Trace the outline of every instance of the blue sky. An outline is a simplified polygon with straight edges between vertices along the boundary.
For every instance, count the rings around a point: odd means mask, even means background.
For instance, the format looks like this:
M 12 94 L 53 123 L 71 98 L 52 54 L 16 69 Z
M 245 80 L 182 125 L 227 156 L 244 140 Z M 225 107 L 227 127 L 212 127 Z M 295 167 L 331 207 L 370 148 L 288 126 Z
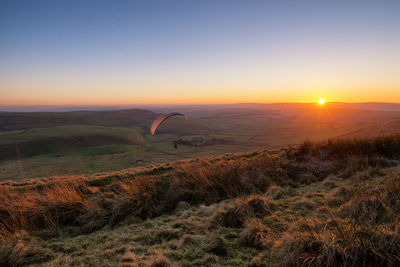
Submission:
M 0 105 L 87 104 L 104 104 L 211 103 L 312 101 L 320 96 L 335 101 L 400 101 L 400 1 L 394 1 L 39 1 L 3 1 L 0 5 Z

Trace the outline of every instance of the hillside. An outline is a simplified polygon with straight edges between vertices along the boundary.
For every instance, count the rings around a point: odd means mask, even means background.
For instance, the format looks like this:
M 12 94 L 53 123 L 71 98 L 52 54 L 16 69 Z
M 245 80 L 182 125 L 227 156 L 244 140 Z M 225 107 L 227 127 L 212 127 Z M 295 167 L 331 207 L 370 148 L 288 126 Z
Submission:
M 288 266 L 398 266 L 400 251 L 399 213 L 400 195 L 400 135 L 367 139 L 352 140 L 338 139 L 320 143 L 306 142 L 299 146 L 232 154 L 215 157 L 190 159 L 151 166 L 128 169 L 122 171 L 81 176 L 45 178 L 3 183 L 0 187 L 1 240 L 0 253 L 0 266 L 74 266 L 78 265 L 93 266 Z
M 127 109 L 129 110 L 105 111 L 83 111 L 61 112 L 6 112 L 0 113 L 0 131 L 10 131 L 37 128 L 47 128 L 56 126 L 77 125 L 91 125 L 113 127 L 129 127 L 138 126 L 155 118 L 160 115 L 151 111 L 138 109 Z
M 24 158 L 47 153 L 58 153 L 62 151 L 80 148 L 121 144 L 139 145 L 144 143 L 143 137 L 133 129 L 125 128 L 93 126 L 75 125 L 71 126 L 59 126 L 48 128 L 39 128 L 15 131 L 0 132 L 0 162 L 6 160 L 15 160 L 17 157 Z
M 400 126 L 400 117 L 395 119 L 381 122 L 371 126 L 364 127 L 360 129 L 347 133 L 344 135 L 340 136 L 340 138 L 357 138 L 355 137 L 364 138 L 370 138 L 376 136 L 387 134 L 393 134 L 399 132 Z

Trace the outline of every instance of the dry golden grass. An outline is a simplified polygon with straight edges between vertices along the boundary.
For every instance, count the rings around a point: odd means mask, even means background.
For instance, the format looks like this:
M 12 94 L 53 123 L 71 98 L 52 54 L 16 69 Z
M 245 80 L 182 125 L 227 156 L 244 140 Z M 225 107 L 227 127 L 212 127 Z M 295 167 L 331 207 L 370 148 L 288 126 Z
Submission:
M 158 255 L 157 256 L 154 260 L 153 259 L 149 266 L 152 267 L 166 267 L 170 266 L 170 262 L 167 258 L 160 254 Z
M 149 224 L 150 219 L 175 215 L 173 223 L 165 219 L 168 226 L 136 237 L 135 242 L 140 241 L 149 246 L 163 241 L 168 248 L 180 250 L 186 258 L 195 263 L 195 255 L 203 255 L 197 263 L 217 264 L 219 257 L 231 258 L 242 249 L 246 251 L 260 250 L 251 262 L 255 266 L 262 266 L 263 262 L 274 265 L 297 266 L 336 266 L 373 264 L 377 266 L 394 266 L 400 264 L 400 234 L 399 230 L 400 198 L 400 177 L 398 171 L 388 175 L 381 168 L 395 165 L 400 158 L 400 136 L 394 136 L 365 140 L 336 140 L 318 144 L 307 142 L 298 148 L 273 153 L 263 152 L 252 153 L 247 156 L 237 155 L 180 162 L 146 169 L 127 171 L 108 174 L 61 179 L 33 180 L 20 183 L 0 183 L 0 265 L 17 266 L 42 263 L 49 261 L 73 265 L 73 259 L 56 253 L 53 248 L 44 247 L 40 240 L 58 237 L 62 233 L 71 237 L 90 234 L 109 225 L 109 230 L 134 218 Z M 151 266 L 168 266 L 184 256 L 166 250 L 161 254 L 144 256 L 141 251 L 126 250 L 124 246 L 105 248 L 104 254 L 114 257 L 120 266 L 136 266 L 138 261 Z M 201 236 L 213 233 L 212 238 Z
M 284 265 L 291 266 L 303 265 L 308 266 L 398 266 L 400 262 L 400 234 L 398 226 L 400 215 L 395 212 L 400 199 L 400 195 L 397 190 L 400 183 L 400 175 L 385 179 L 383 185 L 371 186 L 355 192 L 350 196 L 342 189 L 336 191 L 333 195 L 346 196 L 349 200 L 334 211 L 329 212 L 330 220 L 301 220 L 292 225 L 290 230 L 282 237 L 279 255 L 286 260 Z M 333 217 L 337 213 L 341 218 Z
M 60 225 L 78 223 L 77 218 L 82 214 L 89 211 L 91 207 L 84 195 L 79 188 L 87 186 L 83 183 L 72 184 L 65 182 L 58 182 L 41 190 L 36 188 L 27 192 L 20 192 L 12 190 L 8 185 L 1 188 L 0 205 L 0 214 L 2 214 L 0 221 L 6 232 L 14 232 L 23 229 L 32 229 L 48 227 L 54 227 Z

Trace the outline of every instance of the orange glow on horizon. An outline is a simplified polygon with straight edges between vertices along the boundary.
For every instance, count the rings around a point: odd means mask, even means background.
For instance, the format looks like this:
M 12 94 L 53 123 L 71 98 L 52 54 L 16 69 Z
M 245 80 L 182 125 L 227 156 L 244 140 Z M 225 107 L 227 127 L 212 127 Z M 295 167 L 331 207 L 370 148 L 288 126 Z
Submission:
M 252 88 L 236 87 L 215 87 L 220 89 L 211 90 L 211 86 L 207 87 L 193 86 L 190 90 L 179 87 L 175 89 L 171 88 L 155 87 L 144 90 L 133 88 L 122 87 L 111 90 L 107 87 L 103 87 L 85 88 L 85 90 L 80 90 L 76 87 L 71 86 L 69 90 L 62 88 L 59 90 L 54 90 L 47 88 L 40 89 L 37 87 L 30 90 L 14 90 L 10 85 L 10 90 L 0 98 L 0 106 L 111 106 L 136 105 L 140 106 L 153 105 L 210 105 L 227 104 L 250 103 L 315 103 L 322 106 L 327 103 L 326 98 L 331 102 L 344 102 L 348 103 L 371 102 L 383 102 L 400 103 L 400 91 L 393 88 L 368 88 L 363 91 L 358 88 L 343 90 L 334 90 L 334 87 L 325 86 L 324 90 L 317 88 L 308 87 L 307 89 L 299 88 L 277 88 L 275 89 L 259 87 Z M 325 98 L 316 98 L 322 94 Z

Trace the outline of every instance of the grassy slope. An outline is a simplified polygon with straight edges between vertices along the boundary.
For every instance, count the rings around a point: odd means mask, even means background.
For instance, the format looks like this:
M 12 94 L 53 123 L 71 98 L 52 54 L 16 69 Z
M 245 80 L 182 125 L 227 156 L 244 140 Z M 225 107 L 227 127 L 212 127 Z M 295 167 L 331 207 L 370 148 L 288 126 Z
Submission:
M 113 127 L 114 128 L 97 126 L 81 125 L 73 125 L 71 126 L 59 126 L 48 128 L 36 128 L 25 130 L 12 131 L 0 132 L 0 145 L 13 144 L 18 143 L 22 143 L 31 141 L 39 139 L 58 138 L 67 139 L 65 138 L 76 137 L 93 136 L 100 135 L 98 136 L 105 135 L 114 136 L 121 139 L 125 140 L 130 143 L 135 144 L 139 144 L 143 142 L 142 137 L 131 128 Z
M 12 160 L 19 158 L 25 158 L 48 153 L 53 153 L 59 157 L 64 153 L 72 149 L 92 147 L 108 145 L 122 144 L 137 145 L 144 143 L 143 137 L 134 129 L 123 128 L 94 126 L 81 126 L 60 126 L 48 128 L 39 128 L 24 130 L 0 132 L 0 161 Z
M 83 265 L 88 266 L 165 266 L 172 264 L 191 266 L 242 266 L 250 263 L 254 266 L 280 266 L 313 265 L 317 266 L 364 265 L 398 265 L 400 249 L 399 215 L 400 205 L 400 169 L 396 166 L 400 158 L 400 136 L 355 141 L 339 140 L 321 144 L 305 143 L 298 148 L 225 155 L 221 157 L 194 159 L 155 166 L 130 169 L 118 172 L 68 178 L 59 183 L 57 178 L 27 181 L 23 183 L 10 183 L 1 187 L 0 212 L 3 216 L 3 241 L 0 251 L 4 264 L 18 265 L 69 266 Z
M 138 218 L 132 218 L 112 228 L 105 228 L 92 234 L 72 237 L 54 238 L 47 240 L 36 240 L 33 247 L 45 250 L 52 259 L 42 265 L 63 266 L 67 265 L 104 266 L 116 265 L 127 266 L 145 266 L 153 264 L 162 256 L 166 258 L 168 262 L 182 266 L 245 266 L 250 263 L 254 266 L 284 266 L 285 258 L 290 254 L 282 255 L 282 250 L 291 248 L 280 246 L 279 242 L 287 242 L 291 234 L 296 235 L 299 230 L 301 235 L 309 234 L 308 229 L 317 226 L 319 231 L 326 225 L 332 224 L 336 221 L 340 223 L 342 218 L 335 216 L 337 209 L 335 202 L 343 202 L 346 197 L 337 196 L 339 190 L 354 189 L 354 181 L 345 181 L 337 177 L 331 177 L 325 181 L 301 186 L 295 190 L 289 187 L 271 187 L 271 191 L 264 194 L 267 200 L 277 191 L 282 193 L 276 193 L 273 209 L 270 214 L 261 218 L 247 218 L 244 226 L 238 227 L 213 226 L 215 215 L 224 210 L 229 210 L 235 207 L 235 200 L 226 200 L 216 204 L 195 206 L 182 202 L 178 208 L 170 214 L 146 220 Z M 368 182 L 357 183 L 362 188 L 372 187 L 372 189 L 380 188 L 375 185 L 384 182 L 386 177 L 394 174 L 399 175 L 400 169 L 385 169 L 384 176 L 371 178 Z M 287 259 L 288 264 L 299 264 L 303 261 L 301 252 L 293 258 Z M 288 242 L 299 242 L 294 249 L 301 249 L 301 243 L 305 241 L 296 239 Z M 388 241 L 393 247 L 398 240 Z M 309 256 L 319 256 L 317 248 L 315 254 Z M 256 233 L 247 233 L 255 228 Z M 312 247 L 312 240 L 304 240 L 309 243 Z M 243 196 L 243 201 L 249 199 Z

